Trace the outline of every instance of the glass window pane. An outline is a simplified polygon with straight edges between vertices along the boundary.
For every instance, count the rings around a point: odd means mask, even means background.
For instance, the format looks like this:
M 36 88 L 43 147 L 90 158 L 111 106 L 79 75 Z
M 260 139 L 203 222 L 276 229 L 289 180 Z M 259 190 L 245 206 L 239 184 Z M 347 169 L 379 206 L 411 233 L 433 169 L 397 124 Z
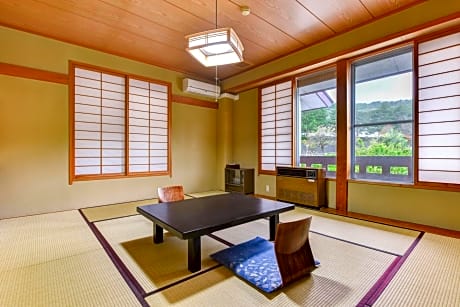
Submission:
M 352 178 L 359 179 L 398 182 L 413 182 L 413 91 L 412 52 L 411 48 L 404 48 L 361 60 L 352 64 L 352 125 L 353 129 L 352 138 Z
M 297 80 L 297 97 L 298 123 L 296 140 L 298 145 L 297 158 L 296 156 L 297 165 L 307 167 L 318 167 L 326 169 L 326 177 L 335 178 L 335 167 L 328 167 L 329 164 L 335 166 L 336 162 L 336 76 L 336 69 L 328 69 L 307 75 Z

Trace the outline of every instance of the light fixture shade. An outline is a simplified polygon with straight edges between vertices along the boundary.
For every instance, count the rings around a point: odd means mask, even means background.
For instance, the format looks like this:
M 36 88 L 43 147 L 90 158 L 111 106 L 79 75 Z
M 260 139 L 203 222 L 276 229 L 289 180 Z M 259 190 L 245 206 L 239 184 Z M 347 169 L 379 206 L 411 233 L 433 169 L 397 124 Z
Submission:
M 196 59 L 206 67 L 222 65 L 240 62 L 243 62 L 243 52 L 244 48 L 240 40 L 232 28 L 219 28 L 221 29 L 216 29 L 189 35 L 186 37 L 188 44 L 187 51 Z

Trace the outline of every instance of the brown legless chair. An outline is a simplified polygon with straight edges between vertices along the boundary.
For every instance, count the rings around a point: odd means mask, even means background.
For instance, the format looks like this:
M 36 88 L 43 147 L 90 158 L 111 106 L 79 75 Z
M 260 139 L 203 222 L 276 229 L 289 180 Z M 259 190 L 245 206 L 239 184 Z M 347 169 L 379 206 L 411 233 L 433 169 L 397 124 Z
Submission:
M 311 216 L 300 220 L 278 224 L 275 237 L 274 247 L 283 286 L 308 274 L 316 267 L 308 237 L 311 220 Z
M 183 186 L 181 185 L 176 185 L 174 186 L 158 187 L 158 199 L 159 203 L 167 202 L 171 202 L 175 201 L 184 200 L 184 195 Z

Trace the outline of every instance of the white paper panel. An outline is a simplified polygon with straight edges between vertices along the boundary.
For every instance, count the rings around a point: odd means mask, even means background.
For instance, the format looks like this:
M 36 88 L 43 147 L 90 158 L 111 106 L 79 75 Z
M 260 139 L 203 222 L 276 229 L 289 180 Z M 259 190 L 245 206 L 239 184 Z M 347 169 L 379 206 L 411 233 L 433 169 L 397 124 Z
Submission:
M 80 95 L 96 97 L 101 97 L 101 91 L 98 89 L 89 88 L 85 87 L 77 86 L 75 88 L 75 95 Z
M 132 95 L 136 95 L 140 96 L 149 97 L 149 90 L 147 89 L 140 88 L 131 86 L 129 89 L 130 97 L 132 93 Z
M 75 104 L 75 112 L 78 113 L 83 113 L 94 114 L 96 115 L 101 114 L 101 107 L 99 106 L 87 105 L 79 104 Z
M 276 112 L 291 112 L 292 105 L 290 104 L 286 104 L 284 105 L 277 105 L 276 110 Z
M 76 77 L 74 82 L 75 86 L 87 87 L 91 88 L 100 89 L 101 87 L 101 81 L 99 80 L 88 79 L 79 77 Z
M 142 149 L 146 150 L 149 149 L 149 144 L 147 139 L 147 142 L 129 142 L 129 154 L 133 156 L 145 155 L 145 157 L 148 153 L 148 151 L 147 150 L 147 154 L 138 154 L 138 152 L 142 152 L 143 151 L 135 150 L 133 149 Z
M 272 142 L 274 143 L 265 142 L 264 144 L 263 142 L 261 149 L 264 150 L 274 150 L 276 147 L 276 143 Z
M 268 122 L 274 122 L 275 120 L 275 115 L 273 114 L 269 115 L 266 115 L 261 117 L 262 124 L 264 124 Z
M 102 156 L 105 157 L 123 157 L 125 156 L 124 149 L 103 149 L 102 152 Z
M 115 100 L 124 101 L 125 99 L 125 95 L 124 93 L 112 92 L 107 91 L 103 91 L 102 94 L 102 98 L 110 99 Z
M 91 79 L 100 80 L 101 80 L 101 73 L 84 69 L 79 68 L 75 68 L 75 76 L 78 76 Z
M 123 173 L 124 171 L 124 166 L 103 166 L 102 168 L 102 172 L 105 174 L 114 174 Z
M 291 81 L 287 81 L 282 83 L 276 84 L 276 89 L 278 92 L 286 89 L 291 89 L 292 83 Z
M 150 157 L 167 157 L 167 150 L 163 149 L 159 149 L 161 150 L 150 150 Z
M 103 108 L 102 110 L 102 114 L 106 115 L 115 116 L 120 118 L 124 118 L 125 114 L 123 109 L 113 108 Z M 124 122 L 124 119 L 123 120 Z
M 102 123 L 102 130 L 103 132 L 120 133 L 124 134 L 124 126 L 116 124 L 108 124 L 104 123 L 103 125 Z
M 460 172 L 460 160 L 458 159 L 419 159 L 419 169 L 422 170 L 426 170 L 447 171 L 453 171 Z
M 284 112 L 282 113 L 278 113 L 276 117 L 277 121 L 285 119 L 291 119 L 292 117 L 292 116 L 291 112 Z
M 115 141 L 107 140 L 108 141 L 103 140 L 102 143 L 102 148 L 107 149 L 123 149 L 124 147 L 124 143 L 119 141 Z
M 148 127 L 150 122 L 152 122 L 147 119 L 133 118 L 130 118 L 129 121 L 130 128 L 131 126 L 135 126 Z
M 262 88 L 261 92 L 263 96 L 264 95 L 275 92 L 276 87 L 273 85 L 268 87 Z
M 126 138 L 125 137 L 124 133 L 112 132 L 103 132 L 102 135 L 102 139 L 108 141 L 122 141 Z
M 144 157 L 132 157 L 129 159 L 132 166 L 134 164 L 139 165 L 148 165 L 149 163 L 149 157 L 148 157 L 142 156 Z
M 456 33 L 449 35 L 438 38 L 425 42 L 424 42 L 419 45 L 419 53 L 425 53 L 430 51 L 444 48 L 449 46 L 456 45 L 460 43 L 460 33 Z
M 108 99 L 102 99 L 102 106 L 107 107 L 117 108 L 120 109 L 124 110 L 125 108 L 125 103 L 124 101 Z
M 272 99 L 273 100 L 262 101 L 262 105 L 261 108 L 264 109 L 268 108 L 275 107 L 276 103 L 276 100 Z
M 460 120 L 456 122 L 435 123 L 427 124 L 420 124 L 419 127 L 419 135 L 441 134 L 445 134 L 460 133 Z
M 104 157 L 102 160 L 102 164 L 106 166 L 112 165 L 116 166 L 120 166 L 124 164 L 124 157 Z
M 447 109 L 460 108 L 460 101 L 459 97 L 445 97 L 447 98 L 442 98 L 430 100 L 420 101 L 419 104 L 419 112 L 438 110 Z
M 131 78 L 129 78 L 129 86 L 132 87 L 136 87 L 145 89 L 149 89 L 149 82 L 144 81 Z
M 129 108 L 130 110 L 141 111 L 148 112 L 149 110 L 150 109 L 148 104 L 139 103 L 130 101 Z
M 261 143 L 272 143 L 276 141 L 275 137 L 273 136 L 263 136 L 261 141 L 263 142 Z
M 103 115 L 102 118 L 102 123 L 105 124 L 117 125 L 123 127 L 125 122 L 124 117 L 112 116 Z
M 148 112 L 136 111 L 130 110 L 129 112 L 129 116 L 131 117 L 138 118 L 149 119 L 149 114 Z
M 122 76 L 118 76 L 110 74 L 103 73 L 102 76 L 102 80 L 105 82 L 113 83 L 115 84 L 124 85 L 125 83 L 125 78 Z
M 154 91 L 150 91 L 150 97 L 155 99 L 164 100 L 162 101 L 167 101 L 168 95 L 167 93 Z
M 149 166 L 147 165 L 130 165 L 130 172 L 148 172 L 149 170 Z
M 460 108 L 456 109 L 438 111 L 426 112 L 419 113 L 419 122 L 422 123 L 442 122 L 453 121 L 459 121 L 460 119 Z
M 440 62 L 446 59 L 455 58 L 456 56 L 457 58 L 460 53 L 460 45 L 455 46 L 451 46 L 443 49 L 439 49 L 419 56 L 419 65 L 423 65 L 431 63 Z M 455 43 L 460 44 L 460 40 L 459 42 Z
M 131 141 L 135 141 L 148 142 L 149 140 L 149 135 L 143 134 L 136 134 L 130 133 L 129 136 L 129 140 Z
M 448 84 L 450 85 L 439 86 L 431 88 L 423 89 L 419 90 L 419 99 L 425 100 L 426 99 L 430 99 L 442 97 L 453 96 L 459 96 L 460 94 L 460 84 Z
M 164 99 L 152 98 L 150 98 L 150 105 L 155 106 L 159 106 L 163 107 L 167 110 L 168 105 L 168 101 Z
M 102 84 L 102 89 L 104 90 L 111 91 L 119 93 L 123 93 L 124 96 L 125 90 L 124 84 L 116 84 L 104 82 Z
M 101 153 L 101 150 L 99 149 L 76 149 L 75 152 L 75 156 L 78 157 L 99 157 Z
M 267 102 L 274 101 L 276 98 L 276 93 L 268 93 L 270 94 L 266 94 L 261 97 L 261 100 L 263 105 Z
M 274 129 L 265 129 L 261 130 L 261 135 L 264 136 L 274 136 L 276 132 L 276 129 L 272 128 Z
M 150 159 L 150 164 L 167 164 L 167 157 L 155 157 L 151 156 Z
M 150 90 L 153 91 L 161 92 L 166 93 L 168 92 L 168 87 L 165 85 L 158 84 L 152 83 L 150 83 Z
M 167 164 L 160 164 L 158 165 L 150 165 L 150 171 L 167 171 Z
M 130 149 L 129 151 L 129 155 L 132 157 L 146 157 L 148 156 L 148 152 L 150 151 L 146 150 L 142 150 Z
M 150 112 L 152 113 L 167 114 L 167 108 L 164 108 L 166 107 L 160 106 L 150 105 Z
M 262 163 L 264 164 L 268 163 L 269 164 L 275 164 L 275 157 L 269 156 L 262 156 Z
M 292 93 L 291 89 L 289 88 L 284 90 L 278 91 L 277 90 L 276 97 L 279 102 L 280 98 L 285 98 L 287 97 L 289 99 L 291 97 Z M 278 105 L 278 102 L 277 103 Z
M 460 133 L 458 134 L 443 135 L 421 136 L 419 138 L 419 146 L 436 146 L 434 147 L 441 146 L 460 146 Z
M 149 98 L 148 96 L 144 96 L 134 95 L 131 93 L 129 95 L 129 99 L 130 103 L 140 103 L 148 105 L 149 103 Z
M 101 146 L 99 141 L 85 140 L 77 140 L 79 139 L 75 140 L 75 148 L 82 149 L 89 149 L 94 148 L 99 149 L 100 147 Z
M 151 113 L 150 114 L 150 118 L 151 120 L 162 121 L 167 122 L 168 120 L 168 116 L 167 114 Z
M 419 78 L 419 88 L 421 89 L 429 87 L 437 86 L 441 85 L 446 84 L 460 83 L 460 72 L 458 69 L 457 71 L 453 71 L 436 75 Z
M 275 169 L 275 164 L 262 163 L 261 166 L 262 169 L 265 170 L 274 171 Z
M 150 149 L 153 150 L 167 150 L 168 148 L 168 143 L 150 143 Z
M 78 167 L 75 167 L 75 174 L 78 175 L 91 175 L 100 174 L 100 167 L 98 166 L 82 166 Z
M 168 132 L 168 130 L 163 128 L 150 128 L 150 134 L 154 136 L 154 139 L 157 139 L 159 141 L 167 141 L 167 139 L 165 138 L 158 138 L 158 136 L 167 136 Z
M 281 105 L 285 105 L 287 104 L 291 106 L 292 102 L 292 97 L 290 96 L 283 96 L 285 97 L 281 97 L 277 99 L 276 104 L 277 106 Z
M 419 158 L 449 158 L 460 159 L 460 147 L 420 147 L 419 150 Z
M 277 134 L 290 135 L 291 133 L 291 127 L 279 127 L 281 128 L 277 128 L 276 131 Z
M 291 164 L 291 158 L 289 157 L 277 157 L 276 161 L 276 165 L 286 165 L 290 166 Z
M 75 131 L 75 138 L 78 139 L 94 140 L 98 140 L 101 138 L 101 134 L 100 132 L 88 131 Z
M 91 97 L 87 96 L 75 95 L 75 104 L 84 104 L 100 106 L 101 104 L 101 98 L 97 97 Z
M 278 135 L 276 139 L 276 140 L 278 143 L 281 142 L 289 142 L 287 143 L 291 142 L 291 135 Z
M 75 165 L 78 166 L 96 166 L 100 165 L 100 159 L 98 158 L 80 157 L 77 157 L 75 160 Z
M 444 62 L 429 64 L 424 66 L 420 66 L 419 69 L 419 77 L 421 77 L 447 72 L 452 70 L 459 69 L 460 63 L 460 58 L 456 59 L 452 59 L 443 61 Z
M 419 174 L 419 181 L 432 182 L 439 182 L 456 184 L 460 184 L 460 172 L 448 172 L 426 171 L 420 171 Z

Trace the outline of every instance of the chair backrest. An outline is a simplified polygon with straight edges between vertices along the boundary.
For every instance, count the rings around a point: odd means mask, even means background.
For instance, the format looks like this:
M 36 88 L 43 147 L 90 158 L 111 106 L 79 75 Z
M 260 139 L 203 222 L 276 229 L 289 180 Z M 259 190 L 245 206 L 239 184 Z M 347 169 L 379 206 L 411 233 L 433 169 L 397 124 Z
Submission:
M 283 286 L 310 273 L 315 267 L 315 261 L 313 256 L 308 238 L 308 235 L 311 222 L 311 217 L 300 220 L 278 224 L 275 238 L 274 247 L 280 273 L 282 278 Z
M 171 202 L 175 201 L 184 200 L 184 195 L 183 186 L 181 185 L 176 185 L 174 186 L 158 187 L 158 199 L 160 203 L 165 202 Z

